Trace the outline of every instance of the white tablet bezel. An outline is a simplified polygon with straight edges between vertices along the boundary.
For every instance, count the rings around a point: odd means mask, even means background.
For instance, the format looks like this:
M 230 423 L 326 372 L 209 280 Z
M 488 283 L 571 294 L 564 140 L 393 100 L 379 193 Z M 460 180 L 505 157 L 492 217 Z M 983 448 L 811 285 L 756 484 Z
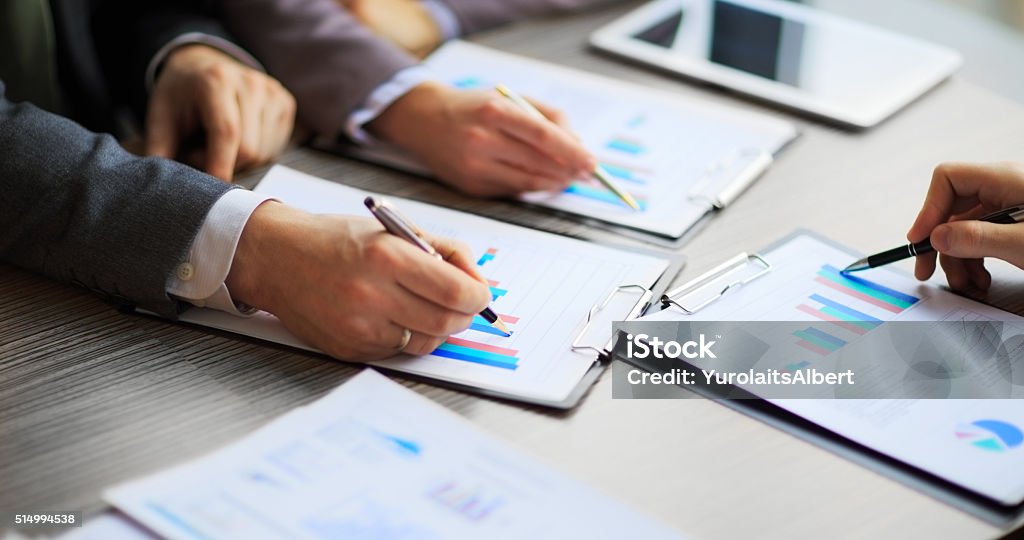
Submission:
M 919 62 L 913 70 L 906 72 L 902 81 L 896 82 L 882 95 L 873 96 L 870 101 L 855 103 L 823 98 L 784 83 L 770 80 L 704 60 L 675 54 L 661 47 L 631 37 L 675 13 L 682 5 L 685 10 L 691 0 L 654 0 L 597 30 L 590 37 L 590 44 L 600 50 L 689 77 L 724 87 L 857 128 L 872 127 L 902 108 L 954 73 L 963 61 L 960 54 L 952 50 L 871 26 L 841 18 L 803 5 L 763 0 L 728 0 L 732 2 L 776 14 L 785 18 L 811 25 L 854 27 L 868 36 L 875 35 L 897 40 L 927 53 L 929 61 Z

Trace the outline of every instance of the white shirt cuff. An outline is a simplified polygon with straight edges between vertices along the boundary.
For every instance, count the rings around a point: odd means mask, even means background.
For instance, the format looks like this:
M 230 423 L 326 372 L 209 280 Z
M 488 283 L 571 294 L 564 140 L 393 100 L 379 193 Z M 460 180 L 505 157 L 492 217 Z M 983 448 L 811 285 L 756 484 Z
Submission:
M 232 264 L 239 239 L 249 218 L 258 206 L 273 198 L 243 189 L 233 189 L 224 194 L 209 211 L 188 253 L 186 260 L 180 263 L 167 281 L 167 294 L 198 306 L 215 309 L 242 316 L 251 314 L 254 310 L 245 306 L 237 305 L 232 299 L 225 283 Z
M 447 41 L 458 37 L 461 33 L 461 26 L 457 17 L 450 7 L 441 0 L 421 0 L 422 6 L 433 19 L 439 30 L 442 36 L 443 40 Z
M 159 49 L 148 64 L 145 74 L 145 82 L 147 91 L 152 91 L 158 70 L 172 51 L 181 46 L 192 44 L 203 44 L 217 49 L 244 64 L 261 72 L 265 72 L 263 66 L 249 53 L 237 45 L 223 38 L 199 32 L 189 32 L 176 37 Z
M 349 115 L 346 124 L 346 132 L 352 140 L 365 144 L 371 144 L 377 142 L 370 134 L 365 131 L 364 126 L 376 118 L 386 109 L 401 97 L 418 85 L 436 78 L 428 68 L 422 65 L 416 65 L 399 71 L 391 79 L 374 89 L 362 105 Z

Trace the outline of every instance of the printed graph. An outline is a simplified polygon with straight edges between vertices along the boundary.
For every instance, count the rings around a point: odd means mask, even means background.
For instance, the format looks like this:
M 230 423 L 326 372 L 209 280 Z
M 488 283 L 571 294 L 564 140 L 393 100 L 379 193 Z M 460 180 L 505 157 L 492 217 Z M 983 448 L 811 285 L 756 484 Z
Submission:
M 481 267 L 482 267 L 488 262 L 494 259 L 497 252 L 497 248 L 489 248 L 484 252 L 478 260 L 476 264 Z
M 841 329 L 858 336 L 866 334 L 884 322 L 882 318 L 866 313 L 870 306 L 897 315 L 921 300 L 916 297 L 865 279 L 843 274 L 834 266 L 822 265 L 815 275 L 814 282 L 824 288 L 807 296 L 807 302 L 797 305 L 797 310 L 831 324 L 831 328 Z M 849 340 L 818 328 L 810 327 L 792 334 L 798 338 L 797 345 L 821 355 L 827 355 L 843 347 Z
M 519 360 L 518 350 L 464 338 L 451 336 L 430 354 L 434 356 L 487 366 L 511 370 L 517 369 Z M 468 330 L 507 339 L 505 335 L 481 316 L 477 315 L 473 320 Z M 495 260 L 499 249 L 492 247 L 485 250 L 476 263 L 478 267 L 482 267 Z M 498 281 L 488 280 L 493 303 L 510 292 L 501 287 Z M 498 317 L 511 329 L 520 321 L 519 317 L 499 313 Z
M 480 522 L 501 508 L 505 503 L 504 498 L 498 495 L 488 494 L 486 490 L 476 487 L 470 487 L 455 481 L 446 481 L 439 484 L 426 493 L 428 498 L 453 511 L 465 519 L 472 522 Z

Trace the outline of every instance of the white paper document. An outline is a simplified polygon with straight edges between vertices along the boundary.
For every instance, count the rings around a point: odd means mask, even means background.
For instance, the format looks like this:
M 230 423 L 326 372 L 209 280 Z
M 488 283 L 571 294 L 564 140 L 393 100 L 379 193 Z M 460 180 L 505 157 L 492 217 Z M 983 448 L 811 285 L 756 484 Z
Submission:
M 627 538 L 663 539 L 680 537 L 678 533 L 598 493 L 488 436 L 459 416 L 368 369 L 322 399 L 287 414 L 240 441 L 206 457 L 106 491 L 104 499 L 163 537 L 178 540 L 290 539 L 299 540 L 372 539 L 418 540 L 422 539 Z
M 562 110 L 570 121 L 573 130 L 618 185 L 635 196 L 643 211 L 632 210 L 596 181 L 580 180 L 563 192 L 527 194 L 523 199 L 548 207 L 676 239 L 713 207 L 712 201 L 724 194 L 727 199 L 735 196 L 770 164 L 773 155 L 798 134 L 793 124 L 774 118 L 706 102 L 681 99 L 673 94 L 501 52 L 460 41 L 451 41 L 424 62 L 435 76 L 459 89 L 490 89 L 500 82 L 518 93 Z M 426 169 L 393 151 L 373 147 L 354 150 L 357 155 L 421 173 Z
M 846 348 L 856 347 L 860 338 L 889 321 L 1000 321 L 1004 335 L 1024 335 L 1024 318 L 954 294 L 935 285 L 920 283 L 910 276 L 883 267 L 845 277 L 837 272 L 856 259 L 850 252 L 817 238 L 802 234 L 762 255 L 773 266 L 768 273 L 739 287 L 690 316 L 673 307 L 640 320 L 767 321 L 804 321 L 829 324 L 809 328 L 809 333 L 793 332 L 792 356 L 782 370 L 827 369 Z M 1024 399 L 770 399 L 769 401 L 847 438 L 1002 503 L 1017 504 L 1024 500 Z M 714 359 L 687 361 L 700 368 L 714 368 Z M 1006 384 L 995 370 L 989 380 L 994 385 Z M 746 386 L 748 390 L 758 394 L 755 386 Z
M 514 334 L 507 338 L 478 316 L 471 328 L 453 336 L 430 355 L 418 357 L 403 356 L 373 363 L 382 367 L 489 390 L 536 401 L 555 402 L 566 399 L 595 361 L 593 353 L 572 351 L 571 344 L 582 329 L 589 309 L 621 285 L 639 284 L 649 288 L 668 267 L 666 260 L 536 231 L 414 201 L 391 199 L 395 206 L 427 232 L 461 240 L 472 248 L 480 271 L 490 282 L 494 309 Z M 255 190 L 310 212 L 370 216 L 363 202 L 368 193 L 277 166 L 260 183 Z M 265 312 L 246 319 L 213 310 L 190 309 L 181 316 L 181 320 L 311 350 L 310 346 L 289 333 L 276 318 Z M 638 301 L 637 294 L 617 294 L 603 311 L 609 321 L 625 316 Z M 588 335 L 588 343 L 606 343 L 610 337 L 610 324 L 595 325 L 598 335 Z

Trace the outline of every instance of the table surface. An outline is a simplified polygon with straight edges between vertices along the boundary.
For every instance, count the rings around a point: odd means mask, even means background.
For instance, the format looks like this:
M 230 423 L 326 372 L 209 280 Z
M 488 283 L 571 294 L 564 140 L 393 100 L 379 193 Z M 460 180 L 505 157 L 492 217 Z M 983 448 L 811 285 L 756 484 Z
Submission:
M 0 496 L 1 509 L 102 510 L 99 494 L 104 487 L 199 456 L 237 438 L 290 409 L 313 400 L 351 377 L 360 368 L 318 356 L 117 311 L 84 291 L 45 280 L 17 269 L 0 265 Z M 566 415 L 499 402 L 422 384 L 401 382 L 458 412 L 485 430 L 572 475 L 697 537 L 811 538 L 825 532 L 834 537 L 992 537 L 996 528 L 909 488 L 716 403 L 704 400 L 612 400 L 608 373 L 578 408 Z M 795 118 L 804 134 L 779 157 L 773 168 L 730 208 L 718 214 L 682 249 L 690 261 L 677 281 L 687 280 L 739 251 L 754 250 L 800 227 L 812 228 L 860 251 L 871 251 L 898 242 L 914 217 L 935 164 L 944 160 L 988 161 L 1021 158 L 1024 147 L 1024 108 L 954 77 L 873 131 L 857 133 Z M 780 112 L 596 55 L 583 46 L 588 32 L 623 12 L 621 7 L 583 15 L 530 22 L 480 36 L 475 40 L 498 48 L 668 90 L 693 101 L 727 103 L 784 117 Z M 295 149 L 281 160 L 289 166 L 354 186 L 435 202 L 595 239 L 610 239 L 610 233 L 508 203 L 470 200 L 431 182 L 307 149 Z M 996 267 L 996 283 L 989 301 L 1014 312 L 1024 312 L 1024 278 L 1004 266 Z

